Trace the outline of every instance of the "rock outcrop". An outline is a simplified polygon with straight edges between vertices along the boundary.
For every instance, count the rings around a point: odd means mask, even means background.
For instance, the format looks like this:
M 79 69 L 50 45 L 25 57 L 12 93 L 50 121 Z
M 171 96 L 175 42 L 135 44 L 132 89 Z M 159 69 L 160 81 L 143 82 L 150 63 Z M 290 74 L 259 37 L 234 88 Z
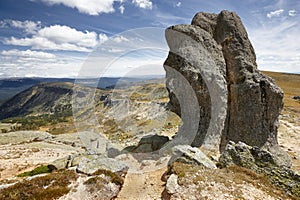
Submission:
M 201 146 L 211 151 L 223 151 L 230 140 L 236 142 L 241 141 L 251 146 L 261 147 L 273 153 L 278 157 L 283 157 L 279 150 L 277 139 L 278 117 L 283 105 L 283 92 L 274 82 L 271 78 L 261 73 L 257 68 L 255 53 L 241 20 L 237 14 L 229 11 L 222 11 L 219 15 L 199 12 L 193 19 L 191 25 L 177 25 L 170 27 L 166 30 L 166 37 L 170 50 L 169 55 L 164 64 L 167 80 L 167 86 L 169 93 L 171 110 L 181 116 L 183 121 L 183 126 L 188 123 L 192 130 L 197 127 L 195 135 L 183 128 L 178 135 L 179 138 L 192 138 L 192 146 Z M 194 90 L 188 95 L 181 96 L 179 87 L 183 87 L 181 83 L 177 83 L 178 76 L 185 78 Z M 189 110 L 199 110 L 199 116 L 198 121 L 192 125 L 189 124 L 189 113 L 184 112 L 189 105 L 194 107 Z M 190 100 L 190 96 L 195 96 L 197 100 L 196 104 Z M 186 139 L 181 143 L 186 143 Z
M 264 174 L 268 178 L 270 182 L 279 187 L 283 189 L 286 193 L 291 195 L 300 196 L 300 184 L 299 186 L 300 179 L 300 175 L 293 171 L 288 168 L 280 166 L 280 163 L 277 162 L 275 158 L 270 152 L 260 149 L 256 147 L 252 147 L 241 142 L 236 143 L 232 142 L 229 142 L 219 159 L 219 167 L 226 167 L 232 165 L 236 165 L 250 169 L 259 174 Z

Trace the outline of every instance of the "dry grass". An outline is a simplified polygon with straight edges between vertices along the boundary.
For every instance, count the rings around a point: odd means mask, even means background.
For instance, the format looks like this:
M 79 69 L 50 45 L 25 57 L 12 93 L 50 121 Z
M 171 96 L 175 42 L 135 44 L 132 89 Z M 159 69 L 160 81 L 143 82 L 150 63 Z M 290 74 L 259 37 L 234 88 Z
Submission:
M 0 190 L 0 200 L 21 200 L 19 199 L 26 200 L 51 200 L 56 199 L 68 193 L 71 190 L 67 187 L 71 182 L 77 180 L 78 176 L 74 171 L 68 170 L 63 170 L 46 175 L 41 177 L 37 177 L 30 180 L 26 180 L 21 181 L 10 187 Z
M 124 184 L 124 178 L 119 175 L 120 174 L 114 173 L 108 170 L 103 170 L 101 169 L 97 171 L 92 175 L 99 175 L 104 174 L 106 176 L 110 177 L 112 183 L 116 183 L 114 184 L 121 186 Z
M 263 71 L 263 73 L 273 78 L 278 86 L 284 91 L 284 104 L 285 108 L 291 108 L 296 109 L 296 113 L 297 111 L 300 117 L 300 101 L 298 101 L 291 98 L 295 96 L 300 96 L 300 74 L 289 74 L 285 73 L 271 72 Z

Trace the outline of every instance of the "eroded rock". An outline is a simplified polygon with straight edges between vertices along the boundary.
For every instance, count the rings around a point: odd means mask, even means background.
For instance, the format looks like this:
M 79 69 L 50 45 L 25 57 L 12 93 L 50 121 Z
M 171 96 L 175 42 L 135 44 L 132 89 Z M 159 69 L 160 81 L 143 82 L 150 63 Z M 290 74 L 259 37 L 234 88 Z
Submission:
M 201 150 L 195 147 L 192 147 L 188 145 L 179 145 L 172 148 L 174 156 L 171 159 L 172 163 L 174 161 L 179 161 L 185 163 L 189 163 L 198 165 L 206 167 L 211 169 L 215 169 L 217 168 L 214 162 L 207 157 Z
M 124 152 L 129 151 L 127 152 L 142 153 L 148 153 L 155 152 L 162 148 L 169 140 L 170 139 L 166 136 L 154 135 L 148 135 L 141 138 L 141 139 L 137 145 L 138 146 L 130 146 L 125 148 L 124 151 Z
M 87 158 L 82 158 L 77 166 L 76 170 L 79 172 L 90 175 L 96 172 L 101 169 L 102 170 L 107 170 L 113 172 L 127 172 L 128 168 L 127 164 L 125 162 L 111 158 L 108 158 L 104 156 L 95 156 L 95 157 L 91 159 Z
M 281 165 L 281 162 L 278 162 L 277 158 L 270 152 L 257 147 L 252 147 L 241 142 L 236 143 L 232 142 L 229 142 L 219 159 L 219 167 L 226 167 L 232 165 L 236 165 L 244 167 L 252 170 L 258 173 L 266 175 L 270 182 L 285 190 L 286 193 L 294 195 L 299 197 L 300 193 L 300 175 L 286 167 Z
M 181 99 L 176 92 L 174 85 L 178 75 L 172 71 L 177 72 L 187 80 L 192 87 L 197 98 L 199 106 L 193 109 L 199 109 L 200 116 L 199 121 L 193 124 L 198 126 L 197 133 L 193 140 L 192 145 L 202 147 L 216 152 L 224 150 L 229 141 L 237 142 L 241 141 L 251 146 L 261 147 L 271 152 L 275 157 L 282 158 L 284 163 L 286 154 L 279 150 L 277 139 L 278 117 L 283 105 L 283 92 L 274 82 L 271 78 L 258 71 L 256 61 L 256 56 L 246 31 L 239 17 L 235 12 L 223 11 L 219 14 L 199 13 L 193 18 L 191 25 L 177 25 L 170 27 L 166 30 L 166 38 L 170 48 L 170 52 L 168 57 L 164 64 L 167 80 L 167 86 L 169 93 L 171 110 L 181 116 L 183 111 Z M 186 132 L 181 132 L 188 137 L 194 137 Z M 187 124 L 188 119 L 183 119 L 183 124 Z M 284 164 L 288 165 L 291 163 L 287 162 Z

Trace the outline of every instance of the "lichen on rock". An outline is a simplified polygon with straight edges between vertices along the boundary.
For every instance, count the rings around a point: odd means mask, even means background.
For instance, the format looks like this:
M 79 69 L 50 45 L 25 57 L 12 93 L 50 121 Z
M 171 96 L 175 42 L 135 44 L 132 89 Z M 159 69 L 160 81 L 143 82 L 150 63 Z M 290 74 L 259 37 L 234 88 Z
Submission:
M 274 157 L 270 152 L 261 149 L 257 147 L 252 147 L 241 142 L 236 143 L 232 142 L 229 142 L 221 156 L 220 156 L 218 165 L 222 168 L 230 166 L 235 165 L 247 168 L 252 170 L 257 173 L 266 175 L 270 182 L 282 189 L 288 194 L 294 195 L 300 197 L 300 175 L 286 167 L 281 165 L 281 163 L 276 161 L 276 157 Z

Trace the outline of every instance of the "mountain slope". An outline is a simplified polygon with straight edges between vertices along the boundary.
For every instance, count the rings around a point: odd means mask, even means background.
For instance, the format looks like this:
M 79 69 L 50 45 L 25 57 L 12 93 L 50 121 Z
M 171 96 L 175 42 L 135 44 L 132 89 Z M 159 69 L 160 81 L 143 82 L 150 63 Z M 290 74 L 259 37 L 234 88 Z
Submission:
M 56 112 L 62 112 L 60 113 L 70 112 L 72 108 L 71 107 L 72 90 L 73 84 L 64 82 L 65 83 L 40 83 L 16 95 L 12 98 L 4 103 L 0 107 L 0 119 L 3 119 L 13 117 L 17 117 L 33 114 L 50 114 Z

